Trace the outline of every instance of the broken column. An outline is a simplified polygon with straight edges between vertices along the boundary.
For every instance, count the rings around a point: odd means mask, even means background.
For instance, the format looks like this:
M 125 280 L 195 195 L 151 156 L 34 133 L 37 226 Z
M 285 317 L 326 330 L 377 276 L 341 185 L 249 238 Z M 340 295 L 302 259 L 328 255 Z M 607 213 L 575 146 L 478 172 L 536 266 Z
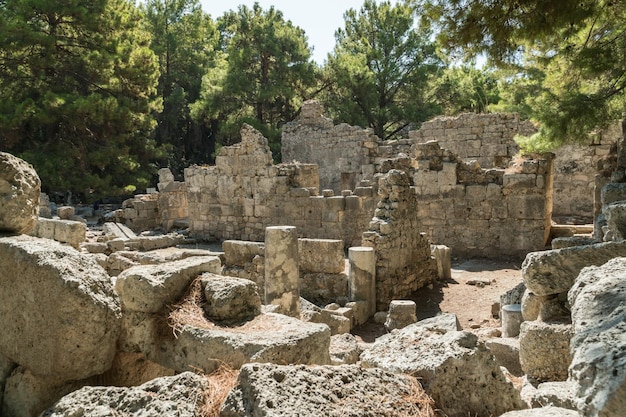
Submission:
M 373 316 L 376 311 L 376 291 L 375 284 L 376 262 L 376 256 L 373 248 L 369 247 L 351 247 L 348 251 L 350 265 L 349 280 L 349 288 L 351 301 L 366 301 L 368 305 L 369 316 Z
M 265 235 L 265 303 L 278 306 L 279 313 L 299 318 L 300 314 L 299 271 L 298 263 L 299 263 L 298 243 L 296 231 L 296 227 L 290 226 L 275 226 L 266 228 Z

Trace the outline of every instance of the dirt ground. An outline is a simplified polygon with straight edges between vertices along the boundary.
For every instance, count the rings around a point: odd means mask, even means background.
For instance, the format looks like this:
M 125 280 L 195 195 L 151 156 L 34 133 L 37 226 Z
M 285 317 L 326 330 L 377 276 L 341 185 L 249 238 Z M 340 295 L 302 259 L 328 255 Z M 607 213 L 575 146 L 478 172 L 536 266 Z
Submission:
M 492 317 L 492 304 L 499 300 L 500 295 L 513 288 L 522 281 L 521 272 L 521 260 L 475 259 L 455 259 L 452 263 L 452 279 L 445 282 L 437 282 L 430 288 L 423 288 L 415 292 L 410 298 L 416 302 L 418 320 L 432 317 L 440 313 L 456 313 L 463 330 L 478 331 L 478 329 L 499 328 L 500 324 L 498 319 Z M 369 343 L 373 342 L 375 338 L 386 332 L 383 326 L 369 321 L 364 325 L 356 329 L 352 332 L 364 342 Z

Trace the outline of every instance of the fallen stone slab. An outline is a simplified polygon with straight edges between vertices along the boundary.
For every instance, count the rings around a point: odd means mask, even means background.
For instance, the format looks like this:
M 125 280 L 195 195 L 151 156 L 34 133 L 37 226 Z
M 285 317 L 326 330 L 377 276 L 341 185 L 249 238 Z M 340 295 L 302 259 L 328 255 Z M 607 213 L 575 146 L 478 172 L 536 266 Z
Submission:
M 358 363 L 360 351 L 356 337 L 349 333 L 340 334 L 331 336 L 329 351 L 331 359 L 331 364 L 336 365 L 354 364 Z
M 49 239 L 68 244 L 77 249 L 81 246 L 79 245 L 84 242 L 86 238 L 86 226 L 84 223 L 70 220 L 63 220 L 39 218 L 38 222 L 33 230 L 30 234 L 37 237 Z
M 0 314 L 3 326 L 0 335 L 0 354 L 29 369 L 36 375 L 53 377 L 63 380 L 81 379 L 104 372 L 109 368 L 114 356 L 121 323 L 120 301 L 105 270 L 89 256 L 57 242 L 24 235 L 0 238 Z
M 41 182 L 34 168 L 23 160 L 5 152 L 0 152 L 0 232 L 16 234 L 26 234 L 31 232 L 37 223 L 38 217 Z
M 588 266 L 599 266 L 616 257 L 626 256 L 626 241 L 620 242 L 608 242 L 586 246 L 581 246 L 538 252 L 532 252 L 527 255 L 522 265 L 522 274 L 524 282 L 530 292 L 537 296 L 557 294 L 569 291 L 582 269 Z
M 569 371 L 570 378 L 576 385 L 576 400 L 578 408 L 586 416 L 626 416 L 626 258 L 616 258 L 599 267 L 591 267 L 583 269 L 569 293 L 568 298 L 571 308 L 574 335 L 571 341 L 572 361 Z
M 393 372 L 410 374 L 420 379 L 426 391 L 435 401 L 436 407 L 441 409 L 448 417 L 465 417 L 469 414 L 473 416 L 484 417 L 501 414 L 507 411 L 524 408 L 518 391 L 508 382 L 491 354 L 475 335 L 461 331 L 432 331 L 420 326 L 419 322 L 378 338 L 372 347 L 360 355 L 362 367 L 377 367 Z
M 494 338 L 486 341 L 485 343 L 487 348 L 491 351 L 499 365 L 505 367 L 512 375 L 520 377 L 524 374 L 521 368 L 519 354 L 519 338 L 503 337 L 501 338 Z
M 570 381 L 549 382 L 541 383 L 536 387 L 525 378 L 521 392 L 522 397 L 529 406 L 529 408 L 537 408 L 550 406 L 568 409 L 577 411 L 577 407 L 575 401 L 575 385 Z
M 246 279 L 225 276 L 214 274 L 205 273 L 201 275 L 201 284 L 205 295 L 206 301 L 204 308 L 205 313 L 210 320 L 230 322 L 237 322 L 252 319 L 261 313 L 261 301 L 256 283 Z
M 195 417 L 202 414 L 200 410 L 206 397 L 209 388 L 205 378 L 190 372 L 186 372 L 175 376 L 158 378 L 136 387 L 84 387 L 64 397 L 41 415 L 47 417 L 69 417 L 73 416 L 90 417 L 114 416 L 153 417 L 171 416 L 184 417 Z
M 119 223 L 111 222 L 105 222 L 103 225 L 103 233 L 108 240 L 119 238 L 126 239 L 134 239 L 138 236 L 129 228 L 123 224 Z
M 214 325 L 204 328 L 191 325 L 183 325 L 176 337 L 162 341 L 161 348 L 147 355 L 149 359 L 180 372 L 192 369 L 199 369 L 206 373 L 212 372 L 224 363 L 235 369 L 240 368 L 243 364 L 253 362 L 264 362 L 286 364 L 329 364 L 330 329 L 324 324 L 307 323 L 281 314 L 267 313 L 258 316 L 240 326 L 232 327 L 225 327 Z
M 163 264 L 135 266 L 125 270 L 117 277 L 115 287 L 120 297 L 124 309 L 134 311 L 148 313 L 155 313 L 160 311 L 166 306 L 179 300 L 195 278 L 206 272 L 219 274 L 221 269 L 221 262 L 218 257 L 207 256 L 205 257 L 193 257 Z
M 349 333 L 351 329 L 351 321 L 349 318 L 336 314 L 332 314 L 335 312 L 321 308 L 301 297 L 300 300 L 301 307 L 300 320 L 307 322 L 325 324 L 330 327 L 331 335 Z
M 410 415 L 433 416 L 428 396 L 424 393 L 416 379 L 409 376 L 396 374 L 379 369 L 364 369 L 354 365 L 304 367 L 306 366 L 286 366 L 256 363 L 242 366 L 238 379 L 238 385 L 231 391 L 221 409 L 220 417 L 285 416 L 318 416 L 341 417 L 349 415 L 356 416 L 393 416 Z

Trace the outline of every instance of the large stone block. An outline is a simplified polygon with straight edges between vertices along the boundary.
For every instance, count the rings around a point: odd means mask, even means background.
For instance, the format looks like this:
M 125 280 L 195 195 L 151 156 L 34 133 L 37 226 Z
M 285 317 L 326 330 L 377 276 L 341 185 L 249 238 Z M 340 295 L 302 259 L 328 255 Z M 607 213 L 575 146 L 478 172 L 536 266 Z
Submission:
M 560 249 L 528 253 L 522 265 L 522 271 L 523 279 L 529 291 L 538 296 L 556 294 L 569 291 L 580 271 L 586 266 L 599 266 L 616 257 L 626 256 L 626 241 L 622 242 L 608 242 L 587 246 L 571 247 Z
M 87 227 L 84 223 L 76 221 L 39 218 L 39 219 L 34 229 L 31 234 L 38 237 L 55 240 L 62 243 L 67 243 L 75 248 L 79 248 L 80 244 L 86 240 L 86 231 Z
M 198 369 L 209 374 L 224 363 L 234 368 L 240 368 L 244 363 L 255 362 L 266 362 L 286 364 L 330 364 L 329 352 L 330 332 L 329 327 L 323 324 L 308 323 L 280 314 L 269 313 L 261 315 L 239 327 L 220 327 L 204 328 L 186 325 L 179 332 L 176 339 L 165 341 L 161 349 L 152 353 L 156 356 L 148 358 L 179 372 L 191 369 Z
M 227 240 L 222 243 L 222 250 L 224 251 L 225 259 L 225 264 L 228 265 L 244 266 L 252 261 L 255 256 L 264 256 L 264 242 L 258 242 L 240 241 L 232 240 Z
M 5 152 L 0 152 L 0 232 L 6 232 L 18 234 L 31 232 L 38 220 L 39 202 L 41 183 L 39 178 L 33 167 L 25 161 Z
M 431 415 L 430 401 L 414 378 L 404 375 L 398 375 L 378 369 L 364 369 L 355 365 L 307 367 L 303 366 L 285 366 L 269 364 L 249 364 L 242 367 L 236 388 L 230 393 L 222 407 L 220 417 L 282 416 L 328 416 L 337 417 L 349 415 L 358 416 L 374 416 L 387 417 L 403 415 Z M 422 404 L 417 404 L 411 401 L 422 397 Z
M 519 392 L 506 380 L 493 356 L 473 334 L 460 331 L 432 331 L 422 326 L 419 322 L 378 338 L 372 347 L 361 354 L 362 367 L 378 367 L 392 372 L 405 373 L 415 376 L 421 381 L 426 391 L 435 401 L 436 406 L 450 417 L 464 417 L 468 415 L 483 417 L 498 415 L 510 410 L 518 409 L 523 407 Z
M 526 410 L 512 411 L 506 413 L 501 415 L 500 417 L 580 417 L 577 411 L 567 409 L 558 407 L 553 407 L 549 406 L 547 407 L 535 408 Z
M 61 380 L 81 379 L 106 371 L 110 366 L 115 353 L 117 339 L 120 332 L 120 301 L 105 270 L 90 257 L 82 254 L 71 248 L 49 240 L 22 235 L 22 236 L 0 238 L 0 316 L 4 325 L 0 337 L 0 354 L 27 368 L 37 375 L 57 378 Z
M 320 239 L 298 239 L 299 253 L 299 266 L 300 272 L 321 272 L 335 274 L 342 273 L 345 268 L 344 244 L 342 240 Z
M 130 416 L 155 417 L 167 416 L 194 417 L 202 414 L 202 408 L 209 388 L 206 378 L 191 372 L 185 372 L 178 375 L 158 378 L 137 387 L 98 387 L 88 386 L 65 396 L 43 414 L 47 417 L 61 417 L 76 416 L 79 409 L 81 416 L 88 417 L 105 416 Z
M 135 266 L 125 270 L 117 277 L 115 287 L 121 299 L 123 308 L 127 310 L 149 313 L 155 313 L 161 311 L 166 305 L 174 303 L 180 299 L 193 280 L 201 274 L 206 272 L 219 274 L 221 269 L 221 262 L 219 258 L 214 256 L 197 256 L 162 264 Z
M 204 273 L 202 276 L 202 285 L 206 300 L 204 308 L 208 318 L 212 320 L 223 321 L 241 321 L 251 319 L 261 313 L 261 300 L 259 294 L 257 285 L 252 281 L 245 279 L 217 275 Z
M 522 322 L 519 338 L 520 364 L 525 374 L 534 379 L 541 381 L 563 381 L 567 379 L 569 366 L 571 362 L 570 347 L 570 339 L 573 333 L 571 325 L 562 323 L 547 323 L 539 321 Z
M 626 258 L 616 258 L 599 267 L 590 267 L 582 270 L 568 296 L 571 307 L 572 319 L 575 334 L 571 341 L 572 361 L 569 371 L 570 377 L 577 385 L 577 406 L 585 416 L 599 416 L 614 417 L 626 415 Z

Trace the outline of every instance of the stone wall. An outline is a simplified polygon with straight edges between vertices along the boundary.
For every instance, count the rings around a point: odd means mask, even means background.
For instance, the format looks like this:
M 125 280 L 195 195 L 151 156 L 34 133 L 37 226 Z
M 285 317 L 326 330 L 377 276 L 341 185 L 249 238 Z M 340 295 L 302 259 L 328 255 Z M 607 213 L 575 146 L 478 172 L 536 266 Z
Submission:
M 433 242 L 451 247 L 454 256 L 478 256 L 495 257 L 503 255 L 522 256 L 531 251 L 544 249 L 550 232 L 552 201 L 552 154 L 539 159 L 522 159 L 515 161 L 506 169 L 484 169 L 474 162 L 464 162 L 449 150 L 441 149 L 437 141 L 415 145 L 414 155 L 417 168 L 412 172 L 418 201 L 417 217 L 421 228 Z
M 359 245 L 362 231 L 364 231 L 372 217 L 376 202 L 376 188 L 365 182 L 351 191 L 343 191 L 340 196 L 329 190 L 325 190 L 319 196 L 319 180 L 317 165 L 296 163 L 273 165 L 271 154 L 266 138 L 250 126 L 244 125 L 241 130 L 242 142 L 221 149 L 214 166 L 193 166 L 185 169 L 185 182 L 187 186 L 190 227 L 191 234 L 204 239 L 264 241 L 265 227 L 280 225 L 296 225 L 299 237 L 341 239 L 346 246 Z
M 168 168 L 163 168 L 159 170 L 158 195 L 158 209 L 159 221 L 162 227 L 167 231 L 171 230 L 177 222 L 185 220 L 188 216 L 187 188 L 185 182 L 179 182 L 174 180 L 174 176 Z
M 414 291 L 434 281 L 437 277 L 437 263 L 431 256 L 430 241 L 421 233 L 421 225 L 418 216 L 418 203 L 416 195 L 411 186 L 412 181 L 409 175 L 404 171 L 393 169 L 379 179 L 379 200 L 374 217 L 370 223 L 369 228 L 363 235 L 362 245 L 374 248 L 376 255 L 376 306 L 379 311 L 386 310 L 391 300 L 406 298 Z
M 450 150 L 464 160 L 475 160 L 484 168 L 506 168 L 508 164 L 519 151 L 519 147 L 513 140 L 516 135 L 529 135 L 537 132 L 535 127 L 530 121 L 521 121 L 518 114 L 506 114 L 502 113 L 484 114 L 465 113 L 455 117 L 438 117 L 422 124 L 419 130 L 409 132 L 409 138 L 418 143 L 423 143 L 434 140 L 438 141 L 441 147 Z

